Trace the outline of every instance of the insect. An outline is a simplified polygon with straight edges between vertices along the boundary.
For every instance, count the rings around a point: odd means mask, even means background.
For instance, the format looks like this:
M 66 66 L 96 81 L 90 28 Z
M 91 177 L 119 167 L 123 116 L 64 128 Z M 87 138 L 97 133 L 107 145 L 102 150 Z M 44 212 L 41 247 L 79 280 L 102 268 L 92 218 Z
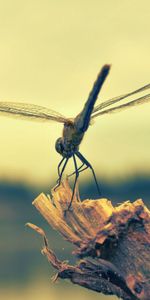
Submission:
M 56 140 L 55 146 L 56 150 L 62 157 L 62 158 L 58 166 L 58 178 L 56 188 L 60 185 L 63 173 L 67 164 L 68 160 L 72 157 L 73 159 L 75 170 L 70 176 L 75 174 L 75 179 L 73 189 L 72 198 L 70 204 L 68 208 L 70 208 L 72 203 L 73 198 L 78 177 L 81 172 L 88 168 L 90 168 L 93 174 L 94 178 L 99 193 L 100 195 L 100 190 L 93 167 L 79 151 L 79 147 L 84 135 L 88 128 L 91 120 L 103 115 L 121 111 L 127 108 L 150 101 L 150 94 L 145 95 L 117 106 L 112 106 L 115 104 L 129 97 L 144 91 L 148 90 L 150 88 L 150 84 L 144 86 L 136 90 L 108 100 L 94 107 L 96 101 L 99 93 L 106 78 L 108 74 L 110 69 L 110 65 L 104 65 L 99 73 L 91 91 L 87 100 L 81 112 L 74 118 L 67 118 L 60 114 L 50 109 L 40 106 L 31 104 L 21 103 L 4 102 L 0 102 L 0 113 L 9 116 L 20 117 L 31 120 L 48 121 L 53 121 L 61 123 L 64 125 L 62 136 Z M 78 158 L 82 163 L 80 167 L 78 167 L 76 158 Z

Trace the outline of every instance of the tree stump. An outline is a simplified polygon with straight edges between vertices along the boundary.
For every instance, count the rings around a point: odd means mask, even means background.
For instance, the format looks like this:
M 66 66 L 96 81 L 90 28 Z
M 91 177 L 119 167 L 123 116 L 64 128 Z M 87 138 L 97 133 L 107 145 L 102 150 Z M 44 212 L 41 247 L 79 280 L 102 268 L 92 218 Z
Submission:
M 146 300 L 150 300 L 150 212 L 141 199 L 139 199 L 132 203 L 127 201 L 120 205 L 113 207 L 112 203 L 107 199 L 88 200 L 80 201 L 78 194 L 76 190 L 72 204 L 71 210 L 67 210 L 69 205 L 72 193 L 67 180 L 59 186 L 56 191 L 52 190 L 52 199 L 42 193 L 32 203 L 52 227 L 62 234 L 65 239 L 74 244 L 75 248 L 72 254 L 78 256 L 77 264 L 73 266 L 59 260 L 50 248 L 45 234 L 43 230 L 35 225 L 28 223 L 28 225 L 44 237 L 44 245 L 42 252 L 57 271 L 56 278 L 70 279 L 72 283 L 82 286 L 97 292 L 100 292 L 106 295 L 115 295 L 124 300 L 139 299 Z

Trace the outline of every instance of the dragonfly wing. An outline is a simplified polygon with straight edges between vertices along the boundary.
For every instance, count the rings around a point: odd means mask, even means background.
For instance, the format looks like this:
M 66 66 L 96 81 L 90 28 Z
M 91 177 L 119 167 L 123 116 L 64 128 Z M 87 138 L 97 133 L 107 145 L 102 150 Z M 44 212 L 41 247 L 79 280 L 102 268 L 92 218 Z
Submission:
M 109 108 L 98 112 L 93 115 L 92 114 L 92 119 L 98 116 L 111 113 L 118 112 L 127 108 L 141 104 L 142 104 L 146 103 L 150 101 L 150 94 L 148 94 L 146 95 L 141 97 L 124 104 L 120 105 L 116 107 Z
M 117 97 L 112 98 L 96 106 L 93 110 L 92 115 L 96 113 L 96 112 L 101 110 L 118 102 L 127 98 L 128 97 L 129 97 L 133 95 L 144 91 L 150 89 L 150 84 L 146 85 L 136 90 L 122 95 Z
M 14 117 L 20 117 L 24 119 L 42 121 L 54 121 L 62 123 L 65 123 L 67 120 L 67 118 L 66 118 L 60 114 L 52 110 L 45 107 L 40 106 L 32 104 L 22 103 L 4 102 L 0 102 L 0 114 L 3 115 Z

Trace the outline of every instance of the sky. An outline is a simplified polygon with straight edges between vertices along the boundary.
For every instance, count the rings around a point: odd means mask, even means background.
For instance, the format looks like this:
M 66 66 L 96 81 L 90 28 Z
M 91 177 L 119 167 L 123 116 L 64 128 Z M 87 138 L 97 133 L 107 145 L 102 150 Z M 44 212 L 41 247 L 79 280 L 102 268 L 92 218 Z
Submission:
M 131 0 L 122 1 L 118 0 L 105 1 L 99 0 L 78 0 L 74 1 L 66 0 L 33 0 L 27 1 L 13 0 L 0 1 L 0 101 L 24 102 L 45 106 L 57 111 L 69 117 L 74 117 L 81 111 L 99 71 L 105 63 L 111 63 L 111 70 L 98 99 L 97 103 L 121 94 L 129 92 L 149 83 L 150 79 L 149 73 L 150 65 L 149 55 L 150 51 L 150 37 L 149 33 L 150 23 L 149 13 L 150 9 L 150 0 L 137 1 Z M 105 179 L 115 179 L 137 174 L 150 173 L 150 103 L 112 115 L 99 117 L 87 132 L 80 148 L 81 153 L 88 159 L 93 166 L 97 174 Z M 57 165 L 61 158 L 55 150 L 55 140 L 62 135 L 62 125 L 53 122 L 49 123 L 39 123 L 7 118 L 0 115 L 0 131 L 1 135 L 0 152 L 0 179 L 22 180 L 36 184 L 42 184 L 47 183 L 57 178 Z M 69 173 L 72 168 L 71 162 L 66 172 Z M 84 178 L 90 174 L 86 171 Z

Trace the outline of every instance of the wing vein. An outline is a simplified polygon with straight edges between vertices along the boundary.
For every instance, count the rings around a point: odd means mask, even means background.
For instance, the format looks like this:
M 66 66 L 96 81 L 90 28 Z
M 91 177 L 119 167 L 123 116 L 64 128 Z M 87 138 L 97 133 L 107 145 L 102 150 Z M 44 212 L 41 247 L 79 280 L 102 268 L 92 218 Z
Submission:
M 101 110 L 118 102 L 122 100 L 126 99 L 126 98 L 136 94 L 144 91 L 148 89 L 150 89 L 150 84 L 148 84 L 132 92 L 125 94 L 122 95 L 117 97 L 112 98 L 96 106 L 93 110 L 92 114 L 95 114 L 96 112 Z
M 54 121 L 58 122 L 63 123 L 68 119 L 64 117 L 64 116 L 57 112 L 52 110 L 45 107 L 40 106 L 32 104 L 24 103 L 3 102 L 2 102 L 0 102 L 0 114 L 8 116 L 17 117 L 22 117 L 23 119 L 45 121 Z
M 98 112 L 91 116 L 93 117 L 90 119 L 92 119 L 100 115 L 102 115 L 112 113 L 119 111 L 120 111 L 129 107 L 130 107 L 141 104 L 146 103 L 150 101 L 150 94 L 148 94 L 146 95 L 136 99 L 124 104 L 120 105 L 116 107 L 111 108 Z

